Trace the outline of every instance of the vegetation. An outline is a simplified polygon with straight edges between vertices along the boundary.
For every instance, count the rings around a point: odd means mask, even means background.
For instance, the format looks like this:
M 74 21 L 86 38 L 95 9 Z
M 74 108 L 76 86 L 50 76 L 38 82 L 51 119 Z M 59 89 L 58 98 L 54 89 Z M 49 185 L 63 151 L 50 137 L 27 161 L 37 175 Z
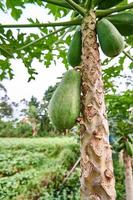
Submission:
M 75 139 L 66 137 L 64 138 L 58 138 L 47 138 L 43 139 L 38 138 L 34 139 L 18 139 L 16 138 L 12 139 L 8 138 L 4 139 L 0 138 L 0 200 L 19 199 L 41 199 L 39 200 L 46 199 L 50 200 L 52 199 L 73 199 L 77 199 L 79 192 L 79 170 L 77 169 L 70 178 L 66 185 L 62 186 L 63 179 L 67 174 L 67 170 L 70 170 L 73 165 L 76 161 L 79 155 L 79 145 Z M 61 194 L 57 197 L 57 193 Z M 67 198 L 68 195 L 71 198 Z
M 20 138 L 22 139 L 14 138 L 0 138 L 0 200 L 36 200 L 34 199 L 43 200 L 47 199 L 50 200 L 79 200 L 80 198 L 79 190 L 80 184 L 79 178 L 80 176 L 80 170 L 78 166 L 65 183 L 62 185 L 64 179 L 78 158 L 79 156 L 79 144 L 74 137 L 55 137 L 53 138 L 34 138 L 28 139 Z M 124 179 L 123 168 L 118 162 L 118 158 L 116 154 L 114 157 L 114 161 L 116 180 L 117 200 L 124 200 L 125 198 Z

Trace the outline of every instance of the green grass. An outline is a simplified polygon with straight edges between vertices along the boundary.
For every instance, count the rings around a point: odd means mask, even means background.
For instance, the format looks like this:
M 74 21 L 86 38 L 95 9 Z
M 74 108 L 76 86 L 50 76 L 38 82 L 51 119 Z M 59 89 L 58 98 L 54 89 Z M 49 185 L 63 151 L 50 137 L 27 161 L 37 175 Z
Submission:
M 69 179 L 64 186 L 62 184 L 63 180 L 66 175 L 76 161 L 79 157 L 79 145 L 77 141 L 74 137 L 55 137 L 53 138 L 0 138 L 0 200 L 79 200 L 80 198 L 79 192 L 80 184 L 79 180 L 80 174 L 79 168 L 76 168 L 75 172 L 71 175 Z M 123 166 L 120 165 L 117 158 L 114 157 L 114 169 L 116 181 L 117 200 L 125 200 L 124 174 Z
M 74 137 L 62 137 L 58 138 L 54 137 L 55 138 L 0 138 L 0 200 L 29 200 L 27 199 L 34 200 L 38 199 L 41 200 L 55 200 L 59 199 L 64 200 L 70 199 L 75 200 L 79 200 L 79 170 L 77 169 L 70 178 L 66 185 L 62 187 L 62 190 L 60 191 L 62 184 L 63 179 L 69 170 L 79 157 L 79 145 Z

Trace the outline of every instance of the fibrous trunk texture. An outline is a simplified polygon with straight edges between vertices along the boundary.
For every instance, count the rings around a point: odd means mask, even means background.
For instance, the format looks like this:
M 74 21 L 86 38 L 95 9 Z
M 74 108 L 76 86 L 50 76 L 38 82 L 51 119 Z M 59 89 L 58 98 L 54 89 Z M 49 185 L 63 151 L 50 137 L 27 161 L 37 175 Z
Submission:
M 81 70 L 82 74 L 82 116 L 80 121 L 81 127 L 81 200 L 115 200 L 115 184 L 113 171 L 112 158 L 111 146 L 109 144 L 109 134 L 108 125 L 105 112 L 104 94 L 100 62 L 100 58 L 99 53 L 95 30 L 96 22 L 95 12 L 90 12 L 90 14 L 84 18 L 82 26 L 82 66 Z
M 126 200 L 133 200 L 133 179 L 132 170 L 132 166 L 131 164 L 132 160 L 130 156 L 125 152 L 123 154 L 124 165 L 125 167 L 125 180 L 126 194 Z

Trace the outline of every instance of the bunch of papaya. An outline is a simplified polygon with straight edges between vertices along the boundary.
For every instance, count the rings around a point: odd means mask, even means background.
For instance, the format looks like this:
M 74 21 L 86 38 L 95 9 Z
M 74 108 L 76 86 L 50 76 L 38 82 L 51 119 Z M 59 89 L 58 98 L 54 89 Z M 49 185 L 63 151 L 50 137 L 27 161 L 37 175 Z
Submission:
M 123 1 L 125 0 L 97 0 L 99 1 L 98 8 L 99 9 L 107 9 L 113 7 L 117 5 Z
M 59 85 L 55 91 L 50 101 L 48 108 L 48 112 L 50 119 L 52 123 L 57 129 L 62 130 L 69 129 L 73 127 L 80 113 L 80 89 L 81 79 L 80 72 L 75 70 L 68 70 L 64 75 Z
M 128 36 L 133 34 L 133 13 L 129 12 L 123 12 L 113 15 L 107 17 L 106 19 L 108 19 L 118 30 L 123 36 Z
M 80 65 L 81 61 L 81 56 L 82 44 L 82 40 L 81 31 L 80 29 L 78 30 L 74 33 L 73 39 L 71 41 L 67 56 L 68 60 L 68 63 L 73 67 Z
M 97 26 L 96 26 L 99 42 L 102 50 L 106 56 L 110 57 L 114 57 L 118 55 L 123 51 L 124 47 L 124 40 L 122 36 L 116 28 L 111 22 L 104 18 L 97 22 Z

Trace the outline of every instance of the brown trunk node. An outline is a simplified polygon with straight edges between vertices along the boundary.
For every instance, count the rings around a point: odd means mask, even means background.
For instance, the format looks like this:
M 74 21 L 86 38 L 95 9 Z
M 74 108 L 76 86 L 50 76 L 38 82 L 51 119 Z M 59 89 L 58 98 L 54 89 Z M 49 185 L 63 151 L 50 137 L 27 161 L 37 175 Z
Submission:
M 132 158 L 128 155 L 126 151 L 124 151 L 123 154 L 123 158 L 125 169 L 125 179 L 126 195 L 126 200 L 133 200 L 133 181 L 132 166 Z
M 109 136 L 108 123 L 106 118 L 105 107 L 103 86 L 100 59 L 95 29 L 96 25 L 96 17 L 94 12 L 90 12 L 90 14 L 85 17 L 82 26 L 82 66 L 81 70 L 82 76 L 82 115 L 80 122 L 81 126 L 81 200 L 115 200 L 115 183 L 113 171 L 111 146 L 109 144 Z

